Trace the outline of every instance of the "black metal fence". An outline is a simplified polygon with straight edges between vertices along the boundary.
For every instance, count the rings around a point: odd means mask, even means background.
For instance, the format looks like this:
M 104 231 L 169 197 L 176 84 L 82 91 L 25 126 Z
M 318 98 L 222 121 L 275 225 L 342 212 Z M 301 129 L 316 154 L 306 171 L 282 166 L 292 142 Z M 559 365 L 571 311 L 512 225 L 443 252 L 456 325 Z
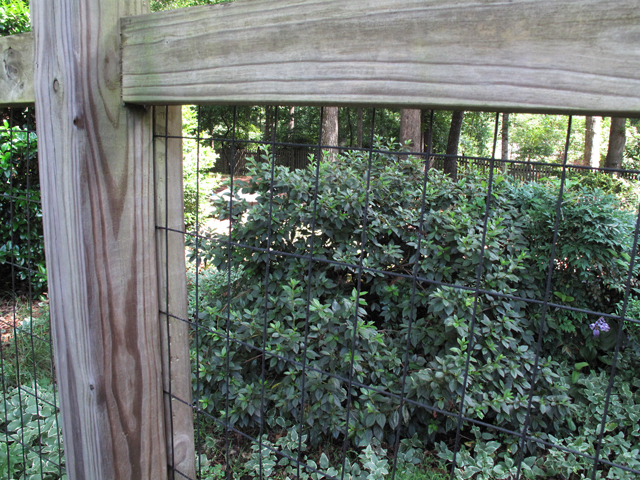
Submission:
M 636 377 L 640 365 L 637 245 L 639 222 L 637 203 L 630 211 L 612 197 L 572 188 L 567 178 L 572 168 L 565 163 L 543 173 L 557 175 L 559 182 L 543 185 L 496 181 L 504 166 L 496 159 L 458 159 L 485 171 L 483 179 L 454 181 L 431 166 L 429 151 L 415 159 L 374 143 L 375 119 L 370 134 L 372 148 L 341 148 L 342 156 L 333 162 L 319 162 L 327 145 L 306 146 L 314 152 L 306 171 L 282 168 L 279 154 L 292 148 L 275 135 L 268 142 L 252 142 L 251 148 L 267 150 L 269 160 L 246 183 L 237 182 L 236 153 L 248 147 L 232 133 L 228 138 L 195 138 L 229 153 L 230 196 L 218 198 L 211 213 L 197 218 L 194 230 L 184 232 L 189 268 L 189 316 L 181 319 L 190 329 L 198 478 L 396 479 L 421 478 L 636 478 L 640 473 L 640 386 Z M 528 175 L 542 170 L 511 162 L 507 170 Z
M 61 432 L 58 420 L 58 405 L 49 322 L 43 240 L 34 114 L 32 109 L 10 109 L 0 111 L 0 378 L 2 395 L 0 401 L 0 479 L 62 479 L 65 471 Z
M 637 171 L 621 169 L 597 168 L 579 165 L 566 165 L 532 161 L 523 161 L 496 159 L 493 162 L 496 167 L 496 173 L 507 175 L 514 180 L 525 181 L 538 181 L 544 178 L 561 177 L 564 170 L 570 176 L 579 175 L 591 172 L 598 172 L 605 173 L 617 178 L 638 181 Z M 461 173 L 472 172 L 488 175 L 490 170 L 492 161 L 486 158 L 461 156 L 456 156 L 456 162 Z M 446 159 L 451 157 L 444 155 L 433 155 L 432 160 L 432 167 L 443 171 Z
M 526 161 L 495 159 L 494 164 L 498 166 L 496 171 L 513 179 L 523 181 L 538 181 L 543 178 L 558 177 L 562 175 L 563 165 L 536 161 Z M 247 151 L 244 145 L 234 151 L 234 158 L 232 162 L 229 148 L 219 151 L 215 166 L 212 171 L 216 173 L 229 174 L 230 166 L 234 165 L 234 175 L 240 176 L 248 174 L 248 159 L 259 161 L 262 155 L 260 151 Z M 293 147 L 279 149 L 275 159 L 276 165 L 283 166 L 293 169 L 304 169 L 315 162 L 316 148 L 308 147 L 291 146 Z M 565 171 L 571 175 L 578 175 L 589 172 L 601 172 L 620 178 L 637 181 L 639 176 L 635 171 L 622 169 L 597 168 L 579 165 L 566 165 Z M 488 158 L 464 156 L 455 156 L 456 162 L 461 174 L 472 172 L 488 175 L 492 161 Z M 445 161 L 452 156 L 432 154 L 430 158 L 432 168 L 444 170 Z

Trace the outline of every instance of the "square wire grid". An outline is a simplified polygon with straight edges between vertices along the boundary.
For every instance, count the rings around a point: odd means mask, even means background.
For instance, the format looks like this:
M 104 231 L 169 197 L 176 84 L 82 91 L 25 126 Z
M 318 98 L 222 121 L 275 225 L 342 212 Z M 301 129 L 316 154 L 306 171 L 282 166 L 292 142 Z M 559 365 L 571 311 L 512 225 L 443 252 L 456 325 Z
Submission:
M 574 199 L 568 191 L 575 176 L 592 169 L 568 164 L 572 118 L 568 118 L 563 160 L 561 165 L 495 159 L 499 120 L 496 113 L 492 158 L 456 158 L 460 172 L 453 183 L 437 171 L 453 157 L 433 153 L 431 137 L 425 141 L 425 152 L 409 153 L 377 143 L 376 109 L 371 110 L 367 147 L 323 145 L 324 108 L 320 110 L 316 145 L 279 140 L 278 125 L 287 116 L 283 107 L 272 107 L 270 140 L 254 140 L 238 136 L 239 107 L 234 107 L 224 135 L 204 135 L 199 118 L 192 137 L 183 137 L 196 161 L 195 222 L 183 232 L 192 264 L 189 318 L 179 319 L 190 326 L 198 478 L 231 478 L 240 471 L 249 478 L 357 478 L 353 465 L 368 444 L 389 454 L 378 466 L 395 479 L 401 455 L 412 437 L 432 456 L 438 443 L 451 479 L 464 474 L 458 465 L 480 455 L 473 448 L 475 427 L 504 441 L 493 448 L 509 458 L 513 478 L 525 477 L 531 457 L 568 454 L 589 462 L 591 479 L 608 470 L 638 475 L 640 470 L 615 461 L 626 452 L 614 452 L 604 442 L 612 402 L 621 357 L 628 344 L 627 332 L 640 322 L 626 315 L 632 289 L 637 287 L 636 253 L 640 218 L 635 205 L 627 252 L 616 252 L 624 269 L 619 290 L 621 308 L 586 308 L 553 287 L 572 276 L 564 240 L 565 202 Z M 590 448 L 576 448 L 554 430 L 572 412 L 570 402 L 557 393 L 571 391 L 553 371 L 559 361 L 571 361 L 570 350 L 552 359 L 545 338 L 561 321 L 574 318 L 594 337 L 585 337 L 582 344 L 593 346 L 600 333 L 610 339 L 609 365 L 596 359 L 607 388 L 602 394 L 597 438 Z M 552 214 L 547 218 L 552 240 L 544 258 L 536 291 L 514 288 L 512 276 L 522 272 L 524 267 L 509 271 L 499 256 L 518 253 L 517 238 L 500 231 L 498 214 L 512 213 L 504 203 L 504 182 L 516 183 L 556 175 Z M 410 172 L 406 179 L 420 184 L 420 195 L 413 198 L 412 209 L 398 204 L 398 215 L 413 219 L 403 227 L 413 234 L 412 251 L 401 253 L 387 243 L 388 256 L 398 258 L 381 269 L 370 260 L 382 240 L 375 229 L 381 219 L 379 192 L 389 165 L 398 165 Z M 479 213 L 466 227 L 468 235 L 459 235 L 455 252 L 467 266 L 467 277 L 450 273 L 448 268 L 428 269 L 430 257 L 448 260 L 441 247 L 448 239 L 435 233 L 448 208 L 434 204 L 433 190 L 443 186 L 467 195 L 460 208 L 475 204 Z M 523 366 L 503 382 L 505 410 L 474 410 L 481 392 L 473 389 L 484 369 L 492 379 L 500 374 L 500 359 L 480 364 L 484 351 L 515 351 Z M 212 227 L 201 216 L 201 206 L 211 201 L 201 187 L 206 176 L 201 171 L 201 150 L 215 149 L 229 173 L 228 191 L 216 196 L 217 212 L 225 217 L 225 224 Z M 389 338 L 386 323 L 398 330 L 393 346 L 382 344 L 397 357 L 395 384 L 377 373 L 378 383 L 362 375 L 362 344 Z M 329 206 L 327 190 L 345 180 L 332 175 L 331 163 L 317 161 L 324 158 L 359 169 L 361 176 L 350 195 L 339 198 L 345 216 L 336 215 L 331 226 L 326 212 L 337 212 L 335 204 Z M 456 370 L 452 375 L 430 350 L 435 318 L 447 323 L 448 332 L 458 331 L 457 346 L 446 347 Z M 372 307 L 371 286 L 382 277 L 389 289 L 403 284 L 402 298 L 386 313 L 404 318 L 394 323 Z M 339 316 L 344 329 L 343 352 L 329 349 L 335 342 L 318 343 L 334 332 L 318 330 L 318 322 Z M 308 162 L 297 161 L 304 174 L 287 174 L 280 165 L 287 162 L 279 151 L 310 150 Z M 244 158 L 257 148 L 263 149 L 262 160 L 248 170 L 250 188 L 237 179 L 247 173 Z M 330 236 L 355 217 L 358 223 L 342 246 Z M 312 413 L 327 394 L 333 403 L 320 427 Z M 489 344 L 487 336 L 498 323 L 507 330 L 504 345 Z M 296 202 L 302 214 L 288 223 L 276 214 Z M 447 401 L 428 393 L 444 378 L 450 382 Z M 351 297 L 331 298 L 340 281 L 354 287 Z M 637 179 L 638 171 L 601 169 L 607 173 Z M 471 169 L 482 178 L 471 188 L 465 179 Z M 528 330 L 512 326 L 526 315 Z M 291 297 L 291 306 L 282 305 L 282 291 Z M 571 419 L 564 433 L 579 428 Z M 373 423 L 363 412 L 363 404 L 374 417 Z M 257 197 L 246 196 L 248 189 L 259 190 Z M 246 271 L 257 279 L 246 285 Z M 286 388 L 281 401 L 273 391 Z M 507 278 L 497 289 L 496 275 Z M 450 211 L 449 221 L 464 211 Z M 457 318 L 466 308 L 467 320 Z M 175 478 L 187 477 L 176 470 Z M 413 174 L 418 163 L 422 173 Z

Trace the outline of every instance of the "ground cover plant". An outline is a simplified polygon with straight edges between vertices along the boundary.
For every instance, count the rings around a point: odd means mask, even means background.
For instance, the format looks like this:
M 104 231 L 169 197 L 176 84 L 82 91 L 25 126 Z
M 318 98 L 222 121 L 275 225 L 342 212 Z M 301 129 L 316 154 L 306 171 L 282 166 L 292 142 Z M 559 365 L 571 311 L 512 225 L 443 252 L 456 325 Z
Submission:
M 203 410 L 240 430 L 257 434 L 262 423 L 269 446 L 296 430 L 309 452 L 291 451 L 320 465 L 320 458 L 312 453 L 345 446 L 354 453 L 344 465 L 330 461 L 322 471 L 348 472 L 350 462 L 372 447 L 378 459 L 391 459 L 397 440 L 416 442 L 418 464 L 434 457 L 450 463 L 457 448 L 457 476 L 464 478 L 508 478 L 514 475 L 518 457 L 523 455 L 522 474 L 529 478 L 582 478 L 594 461 L 493 429 L 464 422 L 457 436 L 457 413 L 464 393 L 463 416 L 518 433 L 525 427 L 534 438 L 573 449 L 636 469 L 635 451 L 640 448 L 638 379 L 638 325 L 612 316 L 622 313 L 635 229 L 635 212 L 617 196 L 573 180 L 521 184 L 496 174 L 487 197 L 487 177 L 468 176 L 455 181 L 433 170 L 424 184 L 424 168 L 420 159 L 397 155 L 349 153 L 334 162 L 320 163 L 316 197 L 315 167 L 293 171 L 268 164 L 255 162 L 244 190 L 259 194 L 256 206 L 234 198 L 230 250 L 226 234 L 213 234 L 190 246 L 206 266 L 201 278 L 197 313 L 201 326 L 198 338 L 196 396 Z M 560 187 L 563 191 L 550 290 L 546 286 Z M 614 355 L 617 371 L 601 440 L 600 424 Z M 633 478 L 633 474 L 601 464 L 595 478 Z M 274 474 L 284 475 L 284 457 L 275 455 Z M 228 218 L 229 206 L 224 199 L 217 204 L 217 215 Z M 630 292 L 636 292 L 638 267 L 633 267 Z M 312 248 L 315 260 L 310 268 L 307 256 Z M 618 334 L 623 340 L 617 353 L 615 347 Z M 491 206 L 484 229 L 487 199 Z M 378 145 L 383 152 L 394 146 Z M 604 313 L 603 319 L 587 311 Z M 550 307 L 541 305 L 547 295 Z
M 57 416 L 58 412 L 53 370 L 48 305 L 45 299 L 37 302 L 30 302 L 23 298 L 9 299 L 0 301 L 0 327 L 1 333 L 0 350 L 0 376 L 2 380 L 2 398 L 0 402 L 0 437 L 3 441 L 0 447 L 0 477 L 10 479 L 29 479 L 52 480 L 65 479 L 61 431 Z

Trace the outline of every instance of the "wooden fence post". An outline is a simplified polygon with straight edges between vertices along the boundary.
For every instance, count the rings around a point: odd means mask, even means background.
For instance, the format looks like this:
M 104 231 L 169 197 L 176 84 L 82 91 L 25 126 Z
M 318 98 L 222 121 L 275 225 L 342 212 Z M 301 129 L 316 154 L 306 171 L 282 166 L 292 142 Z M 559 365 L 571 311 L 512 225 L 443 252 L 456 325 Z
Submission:
M 160 332 L 158 314 L 152 151 L 152 116 L 145 107 L 123 107 L 121 96 L 119 17 L 147 12 L 142 0 L 31 0 L 36 51 L 35 96 L 38 121 L 40 172 L 52 326 L 68 475 L 71 480 L 160 480 L 168 478 L 163 410 Z
M 156 204 L 156 225 L 162 227 L 157 230 L 158 260 L 158 289 L 160 296 L 161 325 L 163 370 L 167 451 L 168 463 L 179 474 L 175 478 L 196 478 L 195 465 L 195 453 L 190 366 L 188 311 L 185 256 L 184 221 L 182 146 L 182 121 L 181 106 L 156 107 L 154 118 L 156 135 L 155 144 Z

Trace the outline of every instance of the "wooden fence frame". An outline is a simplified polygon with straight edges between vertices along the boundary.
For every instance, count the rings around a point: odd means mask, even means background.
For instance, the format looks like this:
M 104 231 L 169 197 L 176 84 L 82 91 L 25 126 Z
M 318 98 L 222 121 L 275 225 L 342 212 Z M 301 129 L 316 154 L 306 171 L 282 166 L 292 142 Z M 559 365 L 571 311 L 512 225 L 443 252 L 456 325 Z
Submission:
M 164 306 L 177 317 L 187 315 L 184 265 L 181 239 L 156 233 L 155 222 L 179 230 L 183 224 L 180 182 L 166 183 L 165 171 L 180 179 L 181 149 L 179 140 L 153 143 L 152 129 L 181 136 L 179 108 L 159 109 L 155 119 L 148 105 L 176 105 L 198 103 L 371 105 L 497 111 L 640 116 L 640 11 L 635 0 L 518 0 L 508 3 L 491 0 L 238 0 L 234 3 L 147 14 L 147 1 L 136 0 L 31 0 L 34 33 L 0 38 L 0 106 L 36 105 L 43 210 L 52 324 L 68 473 L 70 479 L 165 479 L 170 462 L 195 479 L 192 414 L 189 407 L 182 408 L 162 397 L 168 383 L 186 399 L 190 394 L 188 339 L 186 329 L 157 314 Z M 156 198 L 153 192 L 165 189 L 170 200 Z M 157 280 L 167 270 L 169 285 Z M 167 168 L 153 169 L 154 160 Z M 171 335 L 171 359 L 166 351 Z

